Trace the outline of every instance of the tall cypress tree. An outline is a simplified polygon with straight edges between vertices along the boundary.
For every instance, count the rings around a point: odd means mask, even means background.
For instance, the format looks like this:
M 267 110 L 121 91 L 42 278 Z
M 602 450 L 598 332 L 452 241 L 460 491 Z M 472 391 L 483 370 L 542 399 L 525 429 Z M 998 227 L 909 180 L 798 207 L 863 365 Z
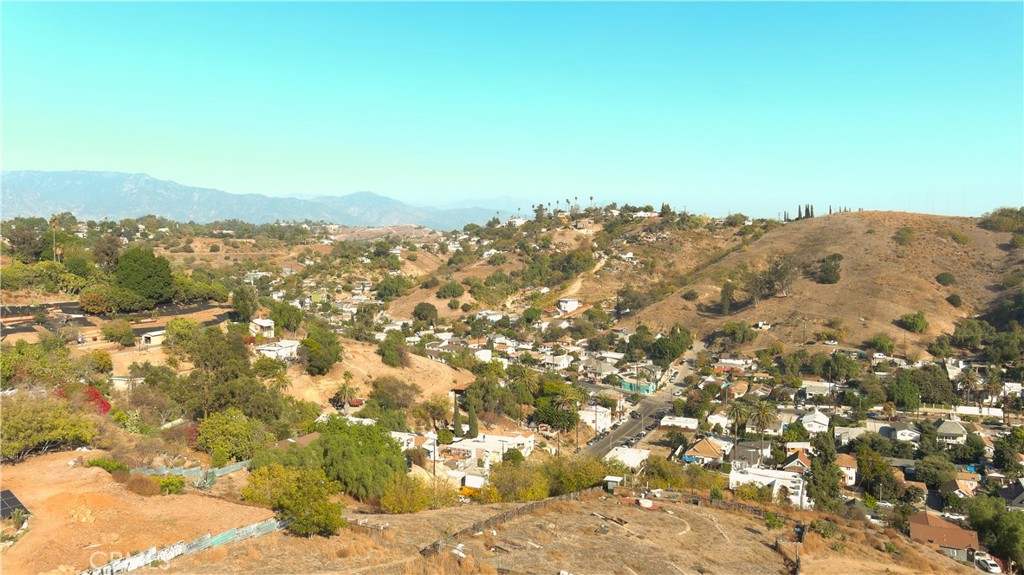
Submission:
M 816 434 L 812 441 L 812 445 L 816 453 L 811 462 L 810 477 L 808 483 L 808 494 L 812 499 L 816 510 L 832 513 L 838 513 L 843 509 L 843 504 L 840 499 L 840 492 L 843 475 L 842 471 L 836 463 L 837 454 L 834 442 L 830 432 Z
M 455 402 L 453 418 L 453 432 L 455 437 L 461 437 L 463 434 L 461 418 L 461 414 L 458 405 L 458 401 L 456 398 Z
M 475 410 L 470 409 L 469 413 L 468 428 L 467 438 L 475 438 L 479 435 L 479 431 L 477 417 Z

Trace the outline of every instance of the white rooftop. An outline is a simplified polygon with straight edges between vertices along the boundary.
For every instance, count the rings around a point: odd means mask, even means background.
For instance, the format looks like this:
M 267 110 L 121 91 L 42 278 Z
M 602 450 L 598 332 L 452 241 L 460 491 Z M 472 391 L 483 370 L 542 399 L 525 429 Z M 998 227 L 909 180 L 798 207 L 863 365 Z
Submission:
M 631 469 L 638 469 L 649 457 L 652 451 L 645 449 L 630 448 L 621 446 L 617 446 L 607 454 L 606 459 L 614 459 L 622 463 Z

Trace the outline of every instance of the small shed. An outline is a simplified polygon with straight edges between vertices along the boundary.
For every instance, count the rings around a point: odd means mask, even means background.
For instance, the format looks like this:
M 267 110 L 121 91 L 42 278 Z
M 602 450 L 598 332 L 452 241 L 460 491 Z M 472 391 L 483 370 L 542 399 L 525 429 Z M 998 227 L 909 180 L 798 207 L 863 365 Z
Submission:
M 15 511 L 20 508 L 27 516 L 30 512 L 10 490 L 3 490 L 0 494 L 0 518 L 5 519 L 10 519 Z
M 142 345 L 162 345 L 166 336 L 166 330 L 160 330 L 156 331 L 148 332 L 142 335 Z
M 613 476 L 609 475 L 602 479 L 605 490 L 609 492 L 613 492 L 615 488 L 619 486 L 624 480 L 624 478 L 619 476 Z

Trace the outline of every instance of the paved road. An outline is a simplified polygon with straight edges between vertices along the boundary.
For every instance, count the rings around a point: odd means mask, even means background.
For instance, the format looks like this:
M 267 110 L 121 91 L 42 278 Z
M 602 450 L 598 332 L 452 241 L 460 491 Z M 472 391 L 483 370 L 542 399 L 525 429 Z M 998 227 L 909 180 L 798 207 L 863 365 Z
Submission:
M 703 342 L 697 341 L 691 349 L 686 352 L 681 360 L 671 366 L 665 373 L 662 381 L 663 387 L 654 394 L 649 396 L 644 396 L 640 403 L 635 406 L 634 410 L 642 416 L 638 419 L 628 418 L 619 428 L 612 430 L 605 438 L 586 448 L 589 453 L 602 457 L 606 455 L 613 448 L 623 443 L 627 438 L 635 436 L 647 426 L 655 421 L 654 416 L 658 411 L 670 410 L 675 398 L 672 392 L 683 389 L 683 378 L 692 373 L 692 369 L 686 361 L 695 359 L 697 354 L 704 349 Z M 680 371 L 675 384 L 668 383 L 671 373 L 676 370 Z

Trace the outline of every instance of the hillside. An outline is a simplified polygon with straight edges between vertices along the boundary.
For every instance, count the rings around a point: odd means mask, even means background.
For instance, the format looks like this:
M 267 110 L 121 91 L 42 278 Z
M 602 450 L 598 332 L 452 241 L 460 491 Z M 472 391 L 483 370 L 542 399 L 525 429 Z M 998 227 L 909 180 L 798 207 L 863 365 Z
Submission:
M 28 216 L 48 217 L 53 214 L 69 211 L 80 219 L 117 220 L 151 214 L 181 221 L 207 222 L 235 219 L 256 223 L 267 223 L 283 220 L 309 220 L 356 226 L 388 226 L 402 224 L 415 224 L 441 230 L 461 228 L 468 223 L 484 223 L 496 214 L 491 208 L 467 207 L 444 209 L 414 206 L 370 192 L 302 199 L 287 197 L 270 197 L 258 194 L 234 194 L 219 190 L 185 185 L 141 174 L 83 171 L 3 171 L 2 197 L 5 217 Z M 289 192 L 302 193 L 301 188 Z
M 1000 295 L 999 285 L 1005 275 L 1020 267 L 1005 247 L 1011 235 L 986 231 L 977 226 L 977 219 L 888 212 L 853 212 L 796 221 L 768 233 L 763 238 L 692 274 L 680 290 L 623 322 L 628 325 L 643 323 L 664 329 L 679 321 L 705 335 L 729 321 L 768 321 L 776 327 L 750 345 L 759 348 L 776 339 L 791 345 L 808 340 L 831 318 L 839 318 L 846 333 L 844 344 L 857 345 L 876 333 L 887 333 L 910 352 L 919 351 L 939 334 L 952 332 L 954 321 L 980 313 Z M 772 255 L 792 254 L 803 265 L 833 254 L 842 254 L 840 281 L 832 285 L 819 284 L 800 273 L 785 297 L 776 296 L 742 308 L 725 317 L 717 312 L 722 286 L 730 277 L 736 282 L 744 269 L 761 269 Z M 923 334 L 910 334 L 893 323 L 899 316 L 922 310 L 930 324 Z M 900 245 L 893 239 L 899 228 L 912 227 L 914 239 L 907 245 Z M 956 285 L 941 286 L 934 278 L 944 271 L 955 275 Z M 964 304 L 957 309 L 945 300 L 952 292 L 961 295 Z M 680 295 L 693 288 L 699 295 L 695 302 L 683 300 Z M 952 240 L 954 232 L 962 243 Z

